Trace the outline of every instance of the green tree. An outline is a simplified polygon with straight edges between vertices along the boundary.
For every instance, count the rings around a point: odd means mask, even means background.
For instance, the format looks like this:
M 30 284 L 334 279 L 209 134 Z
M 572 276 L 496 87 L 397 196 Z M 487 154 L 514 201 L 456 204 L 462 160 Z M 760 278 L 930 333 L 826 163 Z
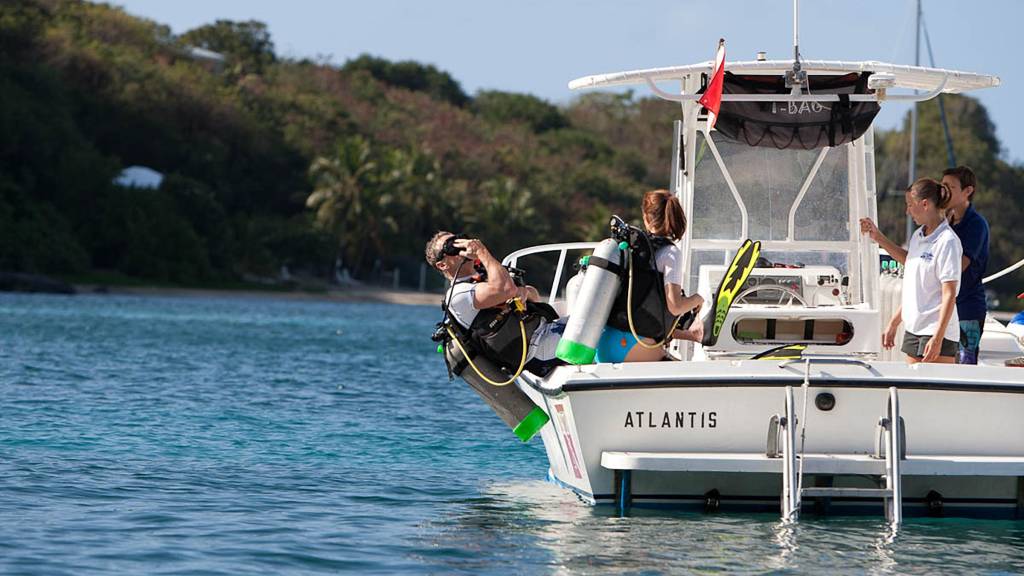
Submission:
M 498 91 L 480 91 L 476 96 L 471 107 L 476 114 L 490 121 L 500 123 L 521 122 L 526 124 L 536 133 L 567 127 L 568 121 L 558 108 L 547 102 L 532 95 L 520 94 Z
M 199 27 L 187 32 L 179 38 L 182 43 L 210 50 L 226 56 L 235 68 L 236 75 L 241 76 L 250 73 L 263 74 L 269 66 L 276 61 L 272 39 L 266 24 L 255 20 L 244 21 L 218 20 L 215 23 Z
M 364 138 L 357 135 L 341 141 L 336 147 L 333 154 L 316 158 L 309 167 L 309 177 L 314 189 L 306 200 L 306 205 L 315 211 L 315 221 L 320 228 L 333 234 L 338 240 L 338 253 L 356 269 L 360 268 L 365 253 L 366 241 L 376 230 L 376 217 L 374 199 L 376 193 L 374 175 L 377 165 L 372 156 L 371 144 Z
M 365 54 L 349 61 L 342 67 L 343 71 L 351 73 L 366 72 L 376 79 L 387 84 L 413 91 L 424 92 L 439 100 L 448 102 L 459 107 L 465 106 L 470 100 L 459 84 L 448 74 L 431 65 L 427 65 L 412 61 L 391 62 L 385 59 Z
M 6 55 L 12 58 L 16 58 L 27 53 L 38 45 L 43 28 L 46 22 L 46 11 L 40 3 L 34 0 L 8 0 L 0 5 L 0 58 Z
M 437 228 L 445 228 L 453 225 L 460 220 L 460 207 L 449 202 L 451 184 L 443 177 L 440 162 L 430 154 L 416 149 L 410 150 L 392 148 L 379 153 L 377 183 L 380 193 L 379 201 L 382 244 L 378 248 L 381 254 L 388 255 L 417 254 L 422 247 L 422 239 L 431 236 Z
M 307 206 L 315 211 L 315 221 L 318 227 L 336 238 L 339 252 L 356 275 L 365 270 L 371 261 L 378 258 L 388 259 L 417 253 L 423 238 L 430 235 L 434 227 L 458 220 L 457 211 L 446 199 L 447 185 L 441 177 L 439 161 L 420 151 L 395 148 L 372 143 L 362 136 L 354 136 L 340 141 L 332 155 L 319 157 L 312 162 L 309 172 L 314 191 L 307 197 Z
M 195 282 L 210 278 L 210 265 L 203 240 L 179 212 L 173 199 L 161 190 L 115 187 L 98 200 L 101 208 L 96 215 L 98 225 L 94 242 L 95 265 L 99 268 L 121 271 L 133 276 L 154 279 L 164 282 Z

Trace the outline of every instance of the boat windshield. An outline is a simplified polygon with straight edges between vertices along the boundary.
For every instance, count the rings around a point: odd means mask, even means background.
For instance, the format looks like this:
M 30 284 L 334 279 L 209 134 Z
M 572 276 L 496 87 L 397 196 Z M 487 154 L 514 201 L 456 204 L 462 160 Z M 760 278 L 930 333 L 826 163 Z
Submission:
M 737 245 L 747 237 L 763 243 L 762 256 L 775 266 L 832 266 L 843 276 L 850 276 L 852 303 L 859 302 L 862 291 L 852 282 L 860 277 L 855 269 L 861 265 L 862 244 L 856 222 L 865 207 L 863 189 L 874 173 L 865 169 L 864 146 L 860 140 L 833 148 L 780 150 L 770 147 L 755 147 L 734 141 L 716 132 L 697 131 L 693 196 L 690 211 L 691 222 L 689 291 L 696 291 L 700 265 L 726 263 Z

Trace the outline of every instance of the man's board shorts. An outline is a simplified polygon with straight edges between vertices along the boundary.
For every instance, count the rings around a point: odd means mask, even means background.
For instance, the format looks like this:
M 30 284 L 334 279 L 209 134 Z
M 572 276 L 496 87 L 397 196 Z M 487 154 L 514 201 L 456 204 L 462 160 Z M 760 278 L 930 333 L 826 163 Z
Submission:
M 925 347 L 932 337 L 931 335 L 916 335 L 909 332 L 905 332 L 903 342 L 901 349 L 904 354 L 919 359 L 924 357 Z M 958 352 L 959 344 L 955 341 L 943 338 L 939 356 L 956 357 Z
M 529 360 L 524 367 L 525 370 L 539 377 L 544 378 L 557 367 L 566 363 L 555 356 L 558 343 L 564 331 L 567 318 L 561 318 L 553 322 L 545 322 L 533 333 L 530 344 Z
M 599 340 L 596 350 L 595 362 L 600 363 L 623 363 L 630 350 L 638 343 L 631 333 L 610 326 L 606 326 Z
M 964 364 L 977 364 L 981 338 L 984 328 L 984 322 L 976 320 L 965 320 L 959 322 L 960 330 L 960 335 L 959 348 L 957 358 L 957 363 Z

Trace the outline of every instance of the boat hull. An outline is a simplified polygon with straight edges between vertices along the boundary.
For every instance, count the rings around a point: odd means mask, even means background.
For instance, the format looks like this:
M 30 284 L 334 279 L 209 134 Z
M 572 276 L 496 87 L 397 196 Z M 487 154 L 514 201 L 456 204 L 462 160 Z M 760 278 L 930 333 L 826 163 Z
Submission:
M 898 390 L 906 438 L 902 480 L 903 500 L 907 514 L 1014 516 L 1021 510 L 1024 458 L 1024 391 L 1013 369 L 977 367 L 909 367 L 899 362 L 813 368 L 804 389 L 804 366 L 748 362 L 654 363 L 642 366 L 610 365 L 558 369 L 546 382 L 535 382 L 527 391 L 550 412 L 551 424 L 541 431 L 550 464 L 550 478 L 594 504 L 615 504 L 628 477 L 632 506 L 675 506 L 702 509 L 779 511 L 783 460 L 769 457 L 772 420 L 785 413 L 786 388 L 792 386 L 798 420 L 797 452 L 806 456 L 802 487 L 879 488 L 884 482 L 884 456 L 880 422 L 886 416 L 891 386 Z M 882 500 L 835 497 L 813 499 L 813 510 L 839 513 L 880 512 Z M 832 404 L 815 402 L 822 395 L 831 395 Z

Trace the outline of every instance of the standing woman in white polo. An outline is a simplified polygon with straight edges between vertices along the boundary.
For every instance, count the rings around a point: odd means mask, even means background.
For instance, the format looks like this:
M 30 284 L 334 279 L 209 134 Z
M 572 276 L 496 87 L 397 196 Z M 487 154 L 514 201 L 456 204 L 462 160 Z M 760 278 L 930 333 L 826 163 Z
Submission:
M 962 246 L 959 239 L 946 220 L 945 211 L 952 194 L 947 186 L 928 177 L 916 181 L 906 192 L 907 212 L 920 227 L 912 235 L 908 247 L 902 293 L 902 306 L 893 316 L 883 336 L 883 347 L 892 349 L 901 320 L 906 325 L 902 350 L 906 354 L 908 363 L 926 362 L 955 363 L 960 335 L 956 306 L 956 301 L 961 275 Z

